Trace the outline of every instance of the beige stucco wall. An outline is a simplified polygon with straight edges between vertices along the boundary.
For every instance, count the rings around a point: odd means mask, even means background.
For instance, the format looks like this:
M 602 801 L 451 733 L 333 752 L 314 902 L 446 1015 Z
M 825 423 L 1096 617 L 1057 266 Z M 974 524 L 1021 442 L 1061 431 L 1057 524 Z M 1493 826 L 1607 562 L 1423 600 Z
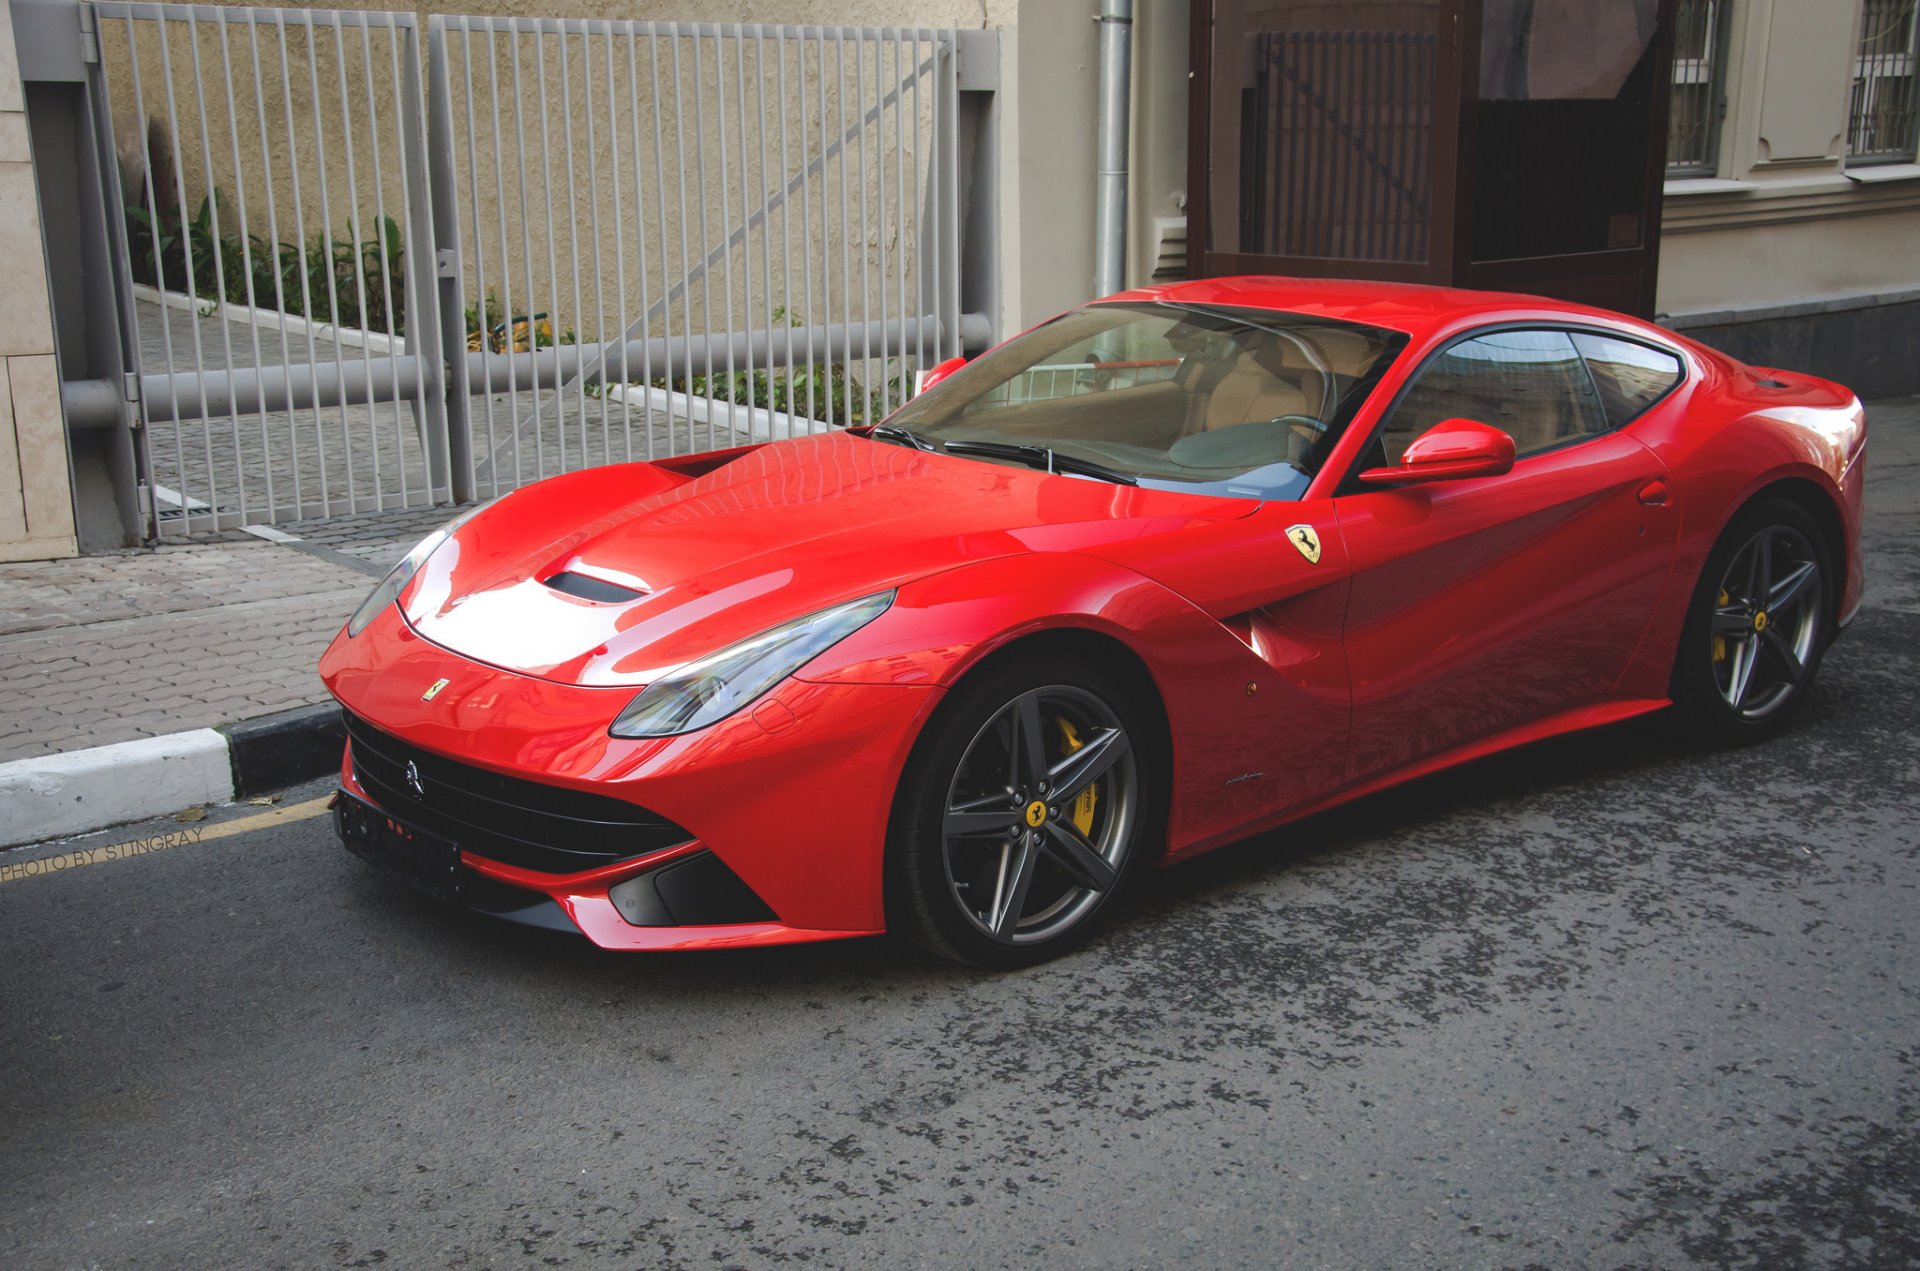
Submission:
M 998 117 L 1003 126 L 997 181 L 1000 215 L 999 328 L 1014 331 L 1091 296 L 1098 36 L 1094 5 L 1073 0 L 720 0 L 691 7 L 676 0 L 478 0 L 461 11 L 516 16 L 553 15 L 667 21 L 996 28 L 1003 33 Z M 227 218 L 238 218 L 236 193 L 245 184 L 249 229 L 266 236 L 265 177 L 277 173 L 279 240 L 293 240 L 288 155 L 312 155 L 320 126 L 328 132 L 328 198 L 323 206 L 309 157 L 302 190 L 309 237 L 318 231 L 323 207 L 336 238 L 353 215 L 336 93 L 323 96 L 324 125 L 313 120 L 302 36 L 291 36 L 295 78 L 289 145 L 289 113 L 271 93 L 264 106 L 269 144 L 262 153 L 242 33 L 229 46 L 242 91 L 237 174 L 222 91 L 209 94 L 210 155 L 202 158 L 188 40 L 176 28 L 170 54 L 180 122 L 180 165 L 190 209 L 211 184 L 225 191 Z M 485 287 L 509 293 L 515 311 L 524 310 L 529 292 L 560 328 L 617 324 L 613 239 L 620 229 L 603 215 L 599 259 L 604 299 L 574 302 L 568 221 L 560 207 L 549 221 L 540 171 L 524 214 L 520 206 L 508 103 L 506 243 L 500 243 L 498 186 L 485 132 L 488 66 L 483 58 L 474 66 L 484 131 L 472 165 L 478 180 L 478 242 L 461 153 L 463 234 L 470 292 Z M 1182 0 L 1136 0 L 1128 283 L 1150 279 L 1158 246 L 1155 219 L 1184 216 L 1188 5 Z M 916 244 L 886 237 L 879 220 L 880 190 L 870 183 L 868 233 L 851 224 L 790 248 L 796 277 L 810 261 L 817 275 L 848 250 L 891 288 Z M 639 261 L 645 255 L 652 285 L 678 274 L 680 222 L 677 203 L 636 214 L 630 192 L 623 208 L 629 309 L 640 288 Z M 135 154 L 136 119 L 124 30 L 110 23 L 103 32 L 123 153 Z M 585 235 L 585 108 L 576 74 L 574 110 L 558 110 L 558 58 L 549 59 L 552 150 L 560 150 L 564 125 L 573 127 L 581 209 L 577 230 Z M 723 181 L 715 164 L 688 192 L 693 205 L 706 193 L 713 242 L 728 206 L 739 223 L 742 191 L 738 167 Z M 763 300 L 726 302 L 716 295 L 714 317 L 679 308 L 671 317 L 676 329 L 764 319 Z M 162 68 L 150 36 L 144 34 L 140 68 L 145 116 L 166 121 Z M 394 112 L 381 112 L 389 213 L 399 215 Z M 821 116 L 811 76 L 807 107 L 787 123 L 796 149 L 803 133 L 818 138 Z M 369 145 L 364 134 L 358 147 L 359 220 L 372 218 Z M 604 124 L 598 129 L 600 206 L 611 208 L 611 140 Z M 221 67 L 217 39 L 202 25 L 202 74 L 217 82 Z M 562 239 L 558 286 L 551 284 L 544 245 L 552 225 Z M 391 93 L 381 33 L 374 40 L 377 101 Z M 338 69 L 326 34 L 315 58 L 322 83 L 334 84 Z M 891 145 L 869 155 L 875 184 L 901 157 Z M 453 88 L 456 131 L 465 137 L 465 87 L 457 74 Z M 266 79 L 276 84 L 278 54 L 270 37 L 262 43 Z M 643 122 L 650 121 L 652 103 L 643 64 L 637 104 Z M 363 74 L 357 49 L 349 48 L 349 88 L 359 92 Z M 839 173 L 829 171 L 828 208 L 838 217 Z M 503 45 L 492 69 L 504 85 L 512 71 Z M 530 134 L 529 166 L 554 163 Z M 522 228 L 534 246 L 534 278 L 528 283 Z M 776 242 L 773 272 L 787 272 Z M 556 164 L 551 181 L 561 186 L 568 172 Z M 530 82 L 535 65 L 523 60 L 521 75 Z M 930 126 L 931 101 L 922 106 L 922 125 Z M 591 241 L 582 240 L 582 256 L 594 259 Z M 849 202 L 860 201 L 856 171 Z M 699 222 L 689 230 L 698 256 Z M 690 106 L 683 121 L 692 145 Z M 456 68 L 464 50 L 454 37 Z M 717 128 L 709 103 L 707 131 Z
M 0 325 L 0 560 L 48 559 L 76 554 L 68 453 L 54 349 L 53 332 L 29 136 L 8 5 L 0 4 L 0 311 L 8 315 Z
M 1860 5 L 1842 0 L 1745 0 L 1734 8 L 1727 55 L 1728 112 L 1722 126 L 1718 177 L 1667 182 L 1657 307 L 1671 315 L 1790 304 L 1819 298 L 1920 289 L 1920 164 L 1847 168 L 1843 154 Z

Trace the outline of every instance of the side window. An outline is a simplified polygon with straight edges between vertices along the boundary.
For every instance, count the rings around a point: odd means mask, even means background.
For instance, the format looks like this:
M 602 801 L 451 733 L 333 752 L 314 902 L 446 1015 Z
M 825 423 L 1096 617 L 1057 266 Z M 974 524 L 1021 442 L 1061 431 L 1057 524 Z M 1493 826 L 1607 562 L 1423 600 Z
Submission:
M 1383 436 L 1386 464 L 1397 464 L 1408 445 L 1429 427 L 1449 418 L 1466 418 L 1498 427 L 1512 436 L 1520 456 L 1607 431 L 1609 426 L 1592 381 L 1568 332 L 1546 330 L 1520 330 L 1489 333 L 1453 344 L 1427 365 L 1387 420 Z
M 1610 425 L 1617 428 L 1643 413 L 1681 381 L 1685 369 L 1679 358 L 1667 352 L 1637 343 L 1588 333 L 1574 333 L 1572 338 L 1590 368 Z

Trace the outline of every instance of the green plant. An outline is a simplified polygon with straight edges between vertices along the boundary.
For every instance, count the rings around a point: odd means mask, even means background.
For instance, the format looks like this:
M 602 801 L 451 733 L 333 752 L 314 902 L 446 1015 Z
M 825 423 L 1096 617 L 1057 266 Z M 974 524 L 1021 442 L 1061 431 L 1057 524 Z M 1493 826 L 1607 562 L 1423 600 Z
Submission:
M 404 239 L 395 219 L 382 213 L 374 237 L 361 239 L 355 222 L 347 222 L 349 238 L 330 241 L 318 234 L 306 243 L 284 242 L 271 244 L 256 235 L 216 232 L 216 227 L 233 223 L 219 189 L 206 195 L 191 218 L 183 219 L 177 210 L 163 210 L 157 218 L 139 206 L 126 207 L 134 280 L 179 293 L 191 289 L 195 298 L 272 308 L 277 303 L 283 313 L 341 325 L 405 335 Z

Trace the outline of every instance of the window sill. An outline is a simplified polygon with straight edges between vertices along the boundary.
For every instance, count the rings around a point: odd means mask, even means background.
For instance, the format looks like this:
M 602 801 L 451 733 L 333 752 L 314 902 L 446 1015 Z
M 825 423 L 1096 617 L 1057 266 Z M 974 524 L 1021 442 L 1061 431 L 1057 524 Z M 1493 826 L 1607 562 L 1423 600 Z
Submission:
M 1866 184 L 1920 179 L 1920 163 L 1898 163 L 1866 166 L 1846 169 L 1844 174 L 1849 181 Z
M 1668 198 L 1702 195 L 1741 193 L 1756 189 L 1758 183 L 1724 178 L 1689 177 L 1665 179 L 1663 190 L 1664 196 Z

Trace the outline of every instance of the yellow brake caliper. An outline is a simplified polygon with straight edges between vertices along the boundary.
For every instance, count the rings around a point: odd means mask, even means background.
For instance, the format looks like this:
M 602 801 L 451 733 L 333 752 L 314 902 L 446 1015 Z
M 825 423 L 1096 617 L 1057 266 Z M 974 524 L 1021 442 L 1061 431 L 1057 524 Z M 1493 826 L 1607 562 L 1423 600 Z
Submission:
M 1725 660 L 1727 655 L 1726 640 L 1724 636 L 1716 634 L 1713 638 L 1712 653 L 1713 661 L 1717 663 Z M 1723 589 L 1718 593 L 1718 605 L 1724 607 L 1730 603 L 1730 594 Z
M 1093 782 L 1075 800 L 1071 816 L 1073 822 L 1083 835 L 1091 835 L 1099 782 Z M 1062 734 L 1063 742 L 1061 757 L 1066 757 L 1084 746 L 1073 725 L 1063 717 L 1057 717 L 1056 722 Z

